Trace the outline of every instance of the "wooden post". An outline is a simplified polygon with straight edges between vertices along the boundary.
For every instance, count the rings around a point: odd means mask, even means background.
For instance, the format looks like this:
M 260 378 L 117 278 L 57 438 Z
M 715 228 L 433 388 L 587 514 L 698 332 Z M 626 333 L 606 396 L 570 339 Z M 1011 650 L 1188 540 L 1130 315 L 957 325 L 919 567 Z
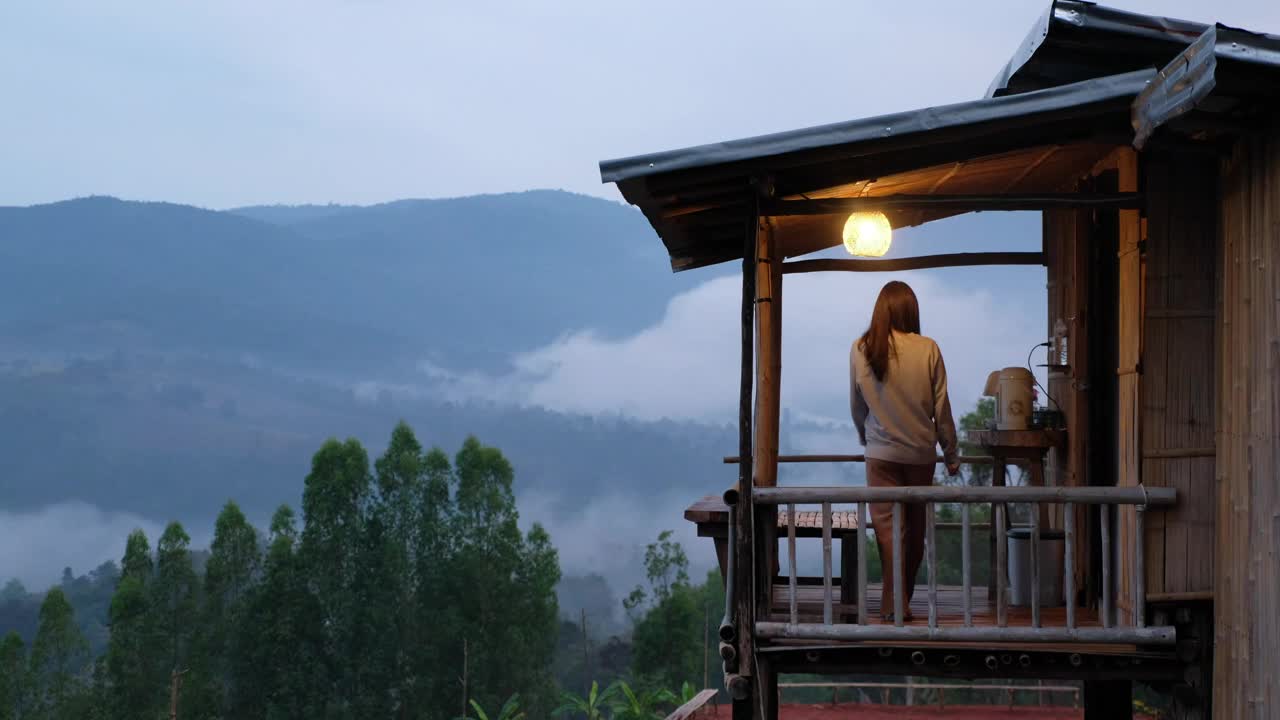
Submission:
M 754 335 L 757 220 L 753 217 L 744 228 L 744 245 L 742 271 L 740 390 L 739 405 L 739 500 L 732 510 L 735 514 L 736 538 L 732 549 L 733 585 L 729 590 L 734 607 L 738 648 L 736 653 L 738 675 L 748 679 L 754 670 L 751 661 L 753 655 L 755 614 L 753 544 L 756 540 L 755 515 L 752 495 L 753 483 L 752 393 L 754 376 Z M 732 707 L 733 720 L 750 720 L 753 716 L 753 696 L 749 692 L 745 698 L 734 697 Z
M 755 248 L 755 276 L 756 364 L 753 469 L 754 484 L 759 487 L 776 487 L 779 447 L 781 345 L 782 259 L 769 219 L 761 217 L 756 223 Z M 776 507 L 757 509 L 755 513 L 760 539 L 756 544 L 759 573 L 768 579 L 757 586 L 757 618 L 766 615 L 771 601 L 772 578 L 778 573 Z M 767 192 L 767 187 L 761 186 L 761 192 Z

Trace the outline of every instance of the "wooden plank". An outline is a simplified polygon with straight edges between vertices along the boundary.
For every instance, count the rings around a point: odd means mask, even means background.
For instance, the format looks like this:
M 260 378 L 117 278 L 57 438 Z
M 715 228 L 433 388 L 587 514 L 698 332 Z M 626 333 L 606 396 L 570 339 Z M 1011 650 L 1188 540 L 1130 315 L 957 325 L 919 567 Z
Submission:
M 691 717 L 707 703 L 717 695 L 718 691 L 715 689 L 704 689 L 697 694 L 690 700 L 679 707 L 666 717 L 666 720 L 686 720 Z

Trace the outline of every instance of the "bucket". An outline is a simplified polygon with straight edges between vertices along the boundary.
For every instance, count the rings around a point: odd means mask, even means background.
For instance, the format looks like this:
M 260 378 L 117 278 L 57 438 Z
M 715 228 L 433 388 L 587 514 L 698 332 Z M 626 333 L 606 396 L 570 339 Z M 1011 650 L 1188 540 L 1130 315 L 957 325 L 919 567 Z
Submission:
M 1041 607 L 1054 607 L 1063 605 L 1063 564 L 1065 536 L 1062 530 L 1041 528 L 1039 542 L 1039 602 Z M 1032 574 L 1031 559 L 1031 528 L 1020 527 L 1007 530 L 1010 606 L 1030 607 Z
M 998 387 L 996 415 L 998 430 L 1022 430 L 1028 428 L 1033 409 L 1033 391 L 1034 377 L 1028 369 L 1019 367 L 1007 367 L 999 372 L 997 383 Z

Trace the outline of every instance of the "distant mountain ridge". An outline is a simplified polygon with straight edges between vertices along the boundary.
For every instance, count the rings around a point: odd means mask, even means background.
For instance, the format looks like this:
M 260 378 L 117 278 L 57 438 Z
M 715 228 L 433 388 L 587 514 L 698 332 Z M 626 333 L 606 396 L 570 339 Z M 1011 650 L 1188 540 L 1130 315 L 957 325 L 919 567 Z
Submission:
M 411 200 L 372 206 L 259 207 L 220 212 L 164 203 L 141 203 L 94 197 L 26 208 L 0 208 L 0 337 L 23 346 L 86 351 L 97 345 L 190 350 L 260 356 L 277 365 L 338 374 L 409 373 L 422 357 L 450 367 L 495 369 L 515 351 L 535 348 L 572 329 L 593 328 L 610 335 L 633 332 L 659 318 L 669 297 L 691 282 L 670 274 L 660 247 L 640 214 L 615 202 L 555 191 L 532 192 L 443 200 Z
M 577 417 L 534 408 L 463 406 L 432 398 L 362 397 L 351 389 L 361 380 L 419 379 L 422 360 L 459 371 L 502 372 L 513 354 L 549 343 L 565 333 L 589 328 L 602 336 L 628 336 L 657 321 L 674 294 L 708 278 L 708 273 L 673 275 L 661 246 L 639 212 L 614 202 L 552 190 L 443 200 L 407 200 L 371 206 L 262 206 L 225 211 L 93 197 L 23 208 L 0 208 L 0 454 L 7 459 L 0 477 L 0 509 L 23 510 L 76 498 L 109 509 L 202 522 L 230 497 L 262 520 L 276 503 L 297 500 L 311 455 L 327 436 L 357 436 L 377 454 L 396 420 L 409 419 L 426 442 L 453 451 L 470 432 L 510 453 L 521 488 L 554 502 L 585 502 L 606 492 L 647 493 L 703 485 L 734 437 L 728 428 Z

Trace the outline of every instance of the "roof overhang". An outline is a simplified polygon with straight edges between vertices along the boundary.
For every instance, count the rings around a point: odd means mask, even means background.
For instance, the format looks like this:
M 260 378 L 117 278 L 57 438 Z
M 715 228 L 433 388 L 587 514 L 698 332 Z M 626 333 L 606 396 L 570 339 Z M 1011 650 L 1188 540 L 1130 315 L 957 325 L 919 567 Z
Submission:
M 1212 26 L 1203 23 L 1132 13 L 1078 0 L 1055 0 L 1033 27 L 1014 55 L 993 81 L 988 91 L 989 97 L 1026 92 L 1139 69 L 1164 67 Z M 1230 41 L 1217 44 L 1213 49 L 1217 58 L 1229 64 L 1261 66 L 1280 70 L 1280 37 L 1232 29 Z
M 1245 64 L 1221 59 L 1228 56 L 1224 48 L 1234 52 L 1246 42 L 1258 39 L 1255 34 L 1219 26 L 1208 26 L 1199 37 L 1159 71 L 1158 75 L 1133 103 L 1132 122 L 1135 131 L 1134 146 L 1140 149 L 1159 131 L 1192 140 L 1212 142 L 1263 127 L 1274 120 L 1280 108 L 1280 61 L 1274 66 L 1259 63 Z M 1280 38 L 1270 38 L 1275 56 L 1280 60 Z
M 757 181 L 769 181 L 776 199 L 876 198 L 889 195 L 1013 194 L 1057 191 L 1070 186 L 1117 146 L 1131 142 L 1130 106 L 1155 75 L 1155 70 L 1144 70 L 1029 92 L 655 154 L 601 162 L 602 180 L 616 183 L 627 200 L 643 211 L 668 248 L 674 271 L 689 269 L 742 258 L 744 235 L 756 216 Z M 786 257 L 795 257 L 839 244 L 841 215 L 805 215 L 776 218 L 775 235 Z M 952 209 L 888 209 L 894 227 L 914 225 L 958 212 Z

